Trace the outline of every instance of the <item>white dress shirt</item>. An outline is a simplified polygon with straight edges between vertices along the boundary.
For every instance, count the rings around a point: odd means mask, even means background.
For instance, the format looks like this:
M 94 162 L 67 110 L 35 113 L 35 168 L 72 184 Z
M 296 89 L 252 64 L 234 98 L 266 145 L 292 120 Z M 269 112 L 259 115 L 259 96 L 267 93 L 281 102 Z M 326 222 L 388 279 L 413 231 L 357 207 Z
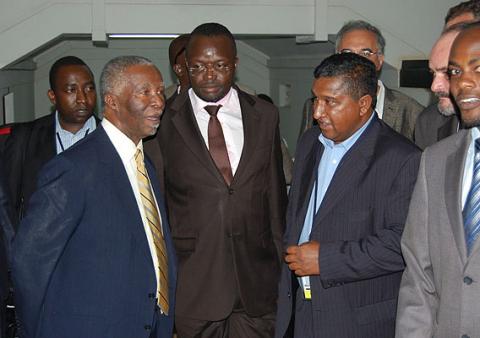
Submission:
M 385 96 L 385 88 L 382 82 L 383 81 L 378 80 L 377 100 L 375 109 L 379 118 L 382 119 L 383 117 L 384 106 Z
M 242 115 L 237 91 L 232 87 L 226 96 L 217 102 L 207 102 L 198 97 L 190 87 L 188 92 L 192 106 L 194 115 L 207 148 L 209 148 L 208 141 L 208 125 L 210 116 L 204 107 L 208 105 L 223 105 L 217 113 L 217 117 L 222 127 L 228 155 L 232 170 L 233 176 L 237 169 L 243 148 L 244 141 L 244 137 Z
M 138 209 L 140 213 L 148 243 L 153 263 L 153 267 L 156 275 L 156 280 L 159 282 L 158 260 L 156 255 L 152 232 L 148 224 L 138 185 L 136 160 L 134 156 L 138 148 L 143 152 L 143 144 L 141 139 L 137 145 L 114 125 L 105 118 L 102 121 L 102 125 L 107 135 L 114 146 L 121 159 L 125 169 L 137 203 Z M 152 187 L 150 187 L 154 198 L 160 220 L 161 217 L 155 195 Z M 163 221 L 161 226 L 163 232 Z

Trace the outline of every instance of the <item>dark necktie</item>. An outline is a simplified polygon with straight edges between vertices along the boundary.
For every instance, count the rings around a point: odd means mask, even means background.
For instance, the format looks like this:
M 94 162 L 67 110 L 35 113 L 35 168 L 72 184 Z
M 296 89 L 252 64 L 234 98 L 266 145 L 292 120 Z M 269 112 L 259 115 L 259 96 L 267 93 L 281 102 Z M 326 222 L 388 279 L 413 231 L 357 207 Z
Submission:
M 222 105 L 209 105 L 204 107 L 207 112 L 209 113 L 210 117 L 208 125 L 208 135 L 209 151 L 217 167 L 221 173 L 227 185 L 230 185 L 233 179 L 233 176 L 231 166 L 229 159 L 224 136 L 222 128 L 217 116 L 218 111 Z
M 475 140 L 475 150 L 473 174 L 471 186 L 465 205 L 463 212 L 464 220 L 464 226 L 467 252 L 469 256 L 480 231 L 480 139 Z

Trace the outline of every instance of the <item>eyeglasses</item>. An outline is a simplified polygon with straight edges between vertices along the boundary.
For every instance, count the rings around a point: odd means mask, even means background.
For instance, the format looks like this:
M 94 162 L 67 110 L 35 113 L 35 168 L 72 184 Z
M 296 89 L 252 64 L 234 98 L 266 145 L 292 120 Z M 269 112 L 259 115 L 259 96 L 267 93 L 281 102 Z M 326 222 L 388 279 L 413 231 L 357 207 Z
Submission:
M 188 70 L 192 76 L 196 76 L 206 72 L 208 68 L 217 73 L 228 73 L 232 68 L 232 66 L 228 64 L 220 62 L 217 63 L 209 65 L 201 64 L 197 64 L 188 67 Z
M 373 56 L 374 55 L 379 55 L 383 54 L 379 51 L 377 51 L 375 52 L 370 49 L 367 48 L 356 51 L 348 49 L 343 49 L 339 52 L 342 53 L 354 53 L 361 56 L 368 58 Z

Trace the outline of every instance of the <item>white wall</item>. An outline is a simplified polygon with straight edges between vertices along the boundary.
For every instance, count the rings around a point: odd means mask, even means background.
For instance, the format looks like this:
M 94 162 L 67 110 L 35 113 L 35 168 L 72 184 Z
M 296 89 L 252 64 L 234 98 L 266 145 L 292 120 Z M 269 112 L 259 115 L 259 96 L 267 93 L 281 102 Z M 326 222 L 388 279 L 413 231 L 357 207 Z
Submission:
M 171 41 L 166 39 L 156 40 L 112 40 L 107 48 L 93 46 L 90 41 L 71 40 L 62 42 L 34 58 L 37 68 L 33 76 L 35 118 L 49 114 L 51 106 L 46 94 L 49 88 L 48 76 L 51 65 L 62 56 L 74 55 L 84 60 L 92 70 L 98 87 L 101 70 L 108 60 L 119 55 L 139 55 L 151 59 L 158 67 L 163 75 L 164 80 L 167 87 L 174 82 L 174 75 L 170 69 L 168 57 L 168 47 Z M 267 56 L 259 52 L 240 41 L 237 45 L 240 62 L 237 71 L 237 81 L 257 92 L 270 92 L 269 73 L 267 66 Z M 23 120 L 19 115 L 17 121 Z M 99 101 L 96 106 L 101 106 Z

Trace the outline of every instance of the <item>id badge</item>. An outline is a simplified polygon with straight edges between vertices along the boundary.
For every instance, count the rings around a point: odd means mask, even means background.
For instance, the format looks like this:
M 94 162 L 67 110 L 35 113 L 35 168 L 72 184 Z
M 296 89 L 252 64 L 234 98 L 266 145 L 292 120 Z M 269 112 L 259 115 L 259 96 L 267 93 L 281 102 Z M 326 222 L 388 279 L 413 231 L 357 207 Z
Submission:
M 304 296 L 306 300 L 311 300 L 311 289 L 309 285 L 305 285 L 303 289 L 304 291 Z

